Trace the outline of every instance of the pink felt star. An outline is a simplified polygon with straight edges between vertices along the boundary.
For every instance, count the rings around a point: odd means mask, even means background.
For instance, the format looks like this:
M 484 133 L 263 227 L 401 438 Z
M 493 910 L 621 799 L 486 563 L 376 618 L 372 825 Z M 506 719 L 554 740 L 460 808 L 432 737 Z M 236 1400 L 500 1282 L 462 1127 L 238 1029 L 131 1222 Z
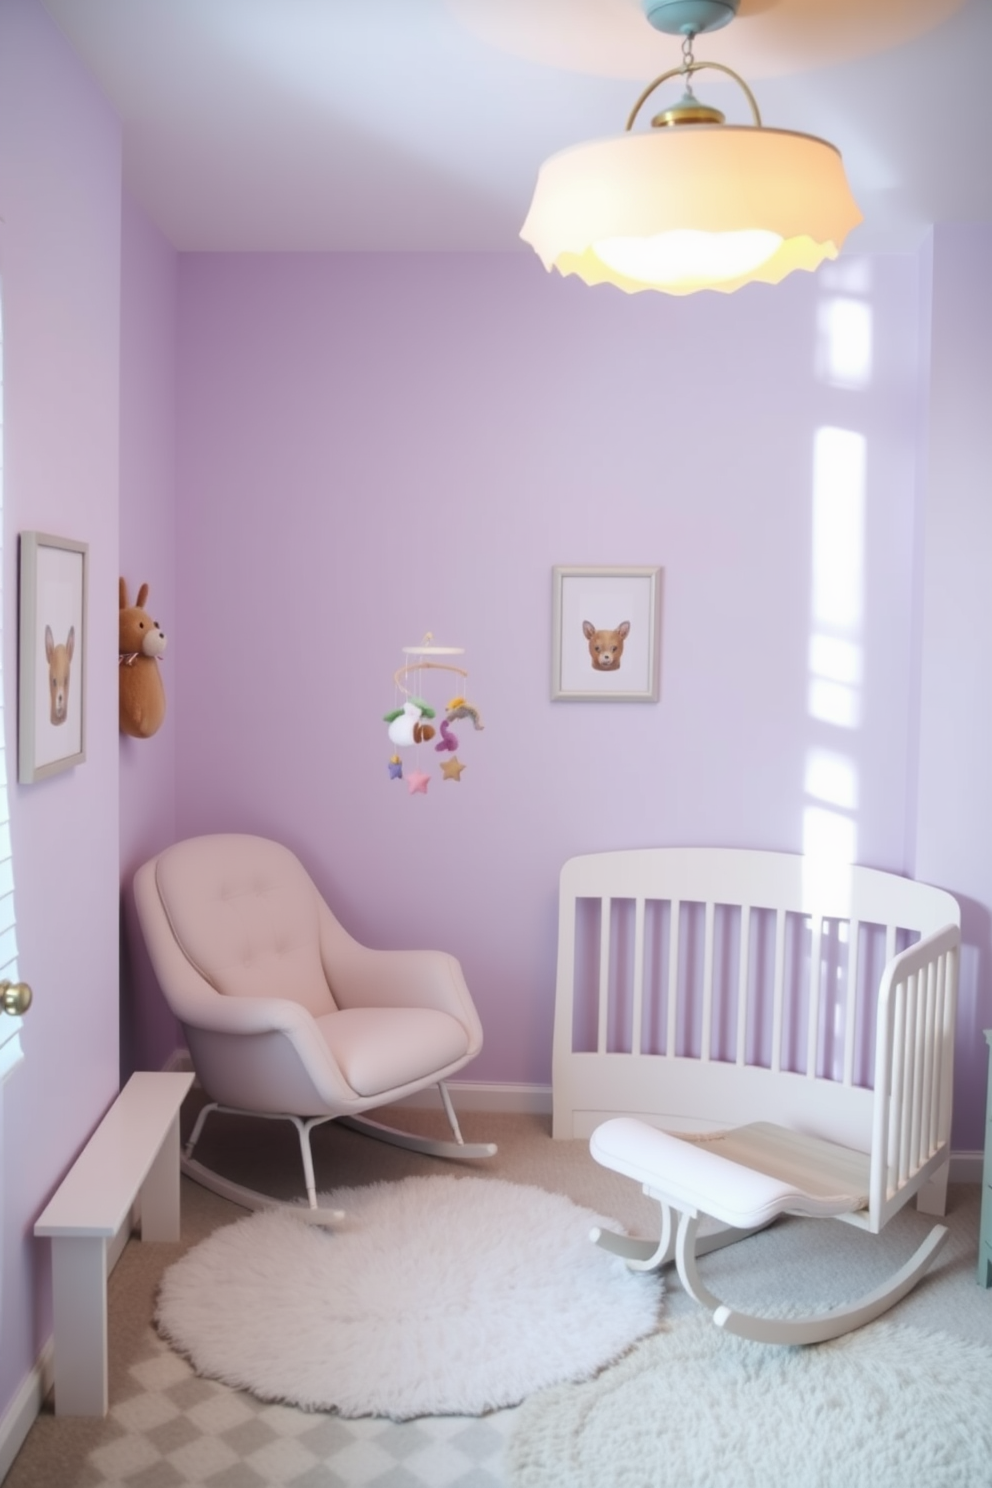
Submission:
M 428 775 L 418 771 L 414 771 L 409 773 L 406 777 L 408 788 L 410 794 L 421 793 L 426 794 L 429 781 Z

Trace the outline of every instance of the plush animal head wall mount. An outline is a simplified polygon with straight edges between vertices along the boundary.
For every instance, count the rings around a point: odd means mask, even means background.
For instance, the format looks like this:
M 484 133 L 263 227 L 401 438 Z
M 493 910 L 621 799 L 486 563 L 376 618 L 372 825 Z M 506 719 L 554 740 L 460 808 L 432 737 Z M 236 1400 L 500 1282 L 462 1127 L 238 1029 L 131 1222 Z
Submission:
M 148 598 L 149 588 L 147 583 L 141 584 L 135 605 L 128 605 L 126 580 L 122 576 L 120 580 L 119 655 L 119 730 L 132 737 L 147 738 L 157 732 L 165 716 L 166 702 L 159 661 L 166 648 L 166 637 L 157 621 L 153 620 L 144 607 Z

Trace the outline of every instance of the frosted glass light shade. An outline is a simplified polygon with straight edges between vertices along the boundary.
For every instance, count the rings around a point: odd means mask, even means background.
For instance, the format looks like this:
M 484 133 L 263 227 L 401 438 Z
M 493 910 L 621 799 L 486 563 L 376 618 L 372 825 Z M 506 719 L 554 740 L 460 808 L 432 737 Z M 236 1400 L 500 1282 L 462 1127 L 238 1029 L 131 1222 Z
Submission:
M 541 167 L 531 207 L 520 235 L 536 249 L 546 268 L 577 275 L 589 284 L 610 283 L 631 294 L 648 288 L 681 295 L 708 287 L 727 293 L 753 281 L 776 283 L 796 269 L 814 270 L 826 258 L 835 258 L 849 231 L 863 219 L 850 192 L 839 153 L 831 144 L 811 136 L 761 127 L 700 124 L 625 134 L 572 147 L 549 158 Z M 729 278 L 707 273 L 704 262 L 649 281 L 627 275 L 600 257 L 595 246 L 615 239 L 648 238 L 684 231 L 712 234 L 769 233 L 782 241 L 765 259 Z
M 620 275 L 652 285 L 684 283 L 702 278 L 713 284 L 750 274 L 776 252 L 783 242 L 780 235 L 763 230 L 750 230 L 715 233 L 678 229 L 651 237 L 622 237 L 603 240 L 592 245 L 597 256 Z

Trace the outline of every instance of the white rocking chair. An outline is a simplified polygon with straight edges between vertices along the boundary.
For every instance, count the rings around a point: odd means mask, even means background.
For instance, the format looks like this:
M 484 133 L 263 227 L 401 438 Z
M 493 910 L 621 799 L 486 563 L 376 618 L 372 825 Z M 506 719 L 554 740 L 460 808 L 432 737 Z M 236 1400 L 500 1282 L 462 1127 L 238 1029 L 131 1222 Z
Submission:
M 287 848 L 261 837 L 226 834 L 192 838 L 166 849 L 136 872 L 134 888 L 138 917 L 160 987 L 184 1031 L 197 1077 L 211 1099 L 199 1115 L 180 1164 L 187 1175 L 246 1208 L 275 1207 L 275 1201 L 208 1169 L 191 1157 L 207 1116 L 216 1111 L 290 1120 L 299 1136 L 309 1209 L 292 1211 L 321 1224 L 340 1218 L 340 1212 L 318 1208 L 310 1139 L 312 1128 L 332 1119 L 398 1146 L 438 1156 L 475 1159 L 495 1154 L 495 1144 L 465 1144 L 444 1082 L 482 1049 L 482 1028 L 458 961 L 445 952 L 374 950 L 358 944 L 335 918 L 300 862 Z M 436 1084 L 452 1130 L 451 1142 L 423 1138 L 371 1120 L 364 1113 Z
M 714 1322 L 728 1332 L 768 1343 L 809 1344 L 831 1339 L 874 1320 L 906 1295 L 926 1272 L 947 1237 L 946 1227 L 936 1224 L 911 1258 L 888 1280 L 857 1301 L 809 1316 L 784 1318 L 749 1314 L 724 1304 L 700 1278 L 696 1256 L 754 1232 L 784 1214 L 838 1219 L 876 1234 L 914 1194 L 923 1212 L 943 1214 L 949 1153 L 959 930 L 950 924 L 893 958 L 882 977 L 877 1006 L 873 1126 L 871 1153 L 859 1152 L 813 1135 L 763 1121 L 690 1141 L 661 1131 L 634 1117 L 612 1118 L 593 1131 L 589 1149 L 597 1162 L 636 1180 L 662 1207 L 661 1235 L 656 1243 L 596 1230 L 592 1238 L 636 1269 L 652 1270 L 674 1260 L 685 1291 L 712 1313 Z

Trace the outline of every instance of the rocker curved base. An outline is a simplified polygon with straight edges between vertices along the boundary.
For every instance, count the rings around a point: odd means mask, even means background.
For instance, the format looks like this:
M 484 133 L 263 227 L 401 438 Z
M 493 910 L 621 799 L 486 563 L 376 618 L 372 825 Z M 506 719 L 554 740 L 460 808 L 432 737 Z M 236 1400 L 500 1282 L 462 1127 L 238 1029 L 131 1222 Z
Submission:
M 491 1143 L 468 1144 L 460 1140 L 442 1140 L 423 1137 L 393 1128 L 364 1117 L 337 1117 L 337 1124 L 396 1146 L 431 1156 L 459 1159 L 484 1158 L 496 1155 L 498 1145 Z
M 344 1211 L 281 1201 L 229 1180 L 195 1160 L 183 1156 L 180 1160 L 180 1169 L 183 1174 L 207 1189 L 242 1207 L 253 1211 L 278 1210 L 306 1223 L 329 1226 L 342 1221 L 345 1217 Z
M 290 1113 L 249 1111 L 209 1101 L 200 1111 L 180 1161 L 181 1171 L 201 1185 L 241 1206 L 252 1210 L 277 1208 L 309 1223 L 332 1224 L 344 1218 L 344 1211 L 324 1209 L 318 1206 L 310 1140 L 312 1129 L 331 1121 L 399 1147 L 433 1156 L 463 1159 L 491 1157 L 498 1150 L 495 1144 L 465 1144 L 450 1097 L 443 1082 L 438 1082 L 438 1088 L 455 1140 L 445 1141 L 414 1135 L 359 1116 L 319 1116 L 306 1118 Z M 297 1129 L 309 1207 L 282 1202 L 227 1179 L 191 1157 L 208 1115 L 216 1111 L 228 1114 L 290 1121 Z
M 596 1227 L 590 1231 L 590 1240 L 601 1248 L 624 1259 L 631 1270 L 652 1272 L 676 1260 L 676 1229 L 672 1222 L 672 1211 L 662 1205 L 662 1226 L 658 1241 L 633 1238 Z M 715 1221 L 710 1221 L 711 1228 L 698 1230 L 695 1239 L 695 1255 L 699 1256 L 724 1248 L 758 1232 L 758 1228 L 738 1229 L 720 1225 Z
M 808 1345 L 833 1339 L 873 1321 L 909 1293 L 927 1270 L 947 1239 L 948 1231 L 945 1226 L 935 1226 L 910 1259 L 890 1278 L 856 1301 L 841 1305 L 826 1312 L 797 1318 L 772 1318 L 738 1311 L 723 1303 L 700 1279 L 696 1265 L 698 1250 L 696 1242 L 697 1217 L 682 1212 L 679 1216 L 675 1245 L 675 1260 L 680 1278 L 688 1294 L 713 1313 L 714 1322 L 726 1331 L 758 1342 L 793 1345 Z

